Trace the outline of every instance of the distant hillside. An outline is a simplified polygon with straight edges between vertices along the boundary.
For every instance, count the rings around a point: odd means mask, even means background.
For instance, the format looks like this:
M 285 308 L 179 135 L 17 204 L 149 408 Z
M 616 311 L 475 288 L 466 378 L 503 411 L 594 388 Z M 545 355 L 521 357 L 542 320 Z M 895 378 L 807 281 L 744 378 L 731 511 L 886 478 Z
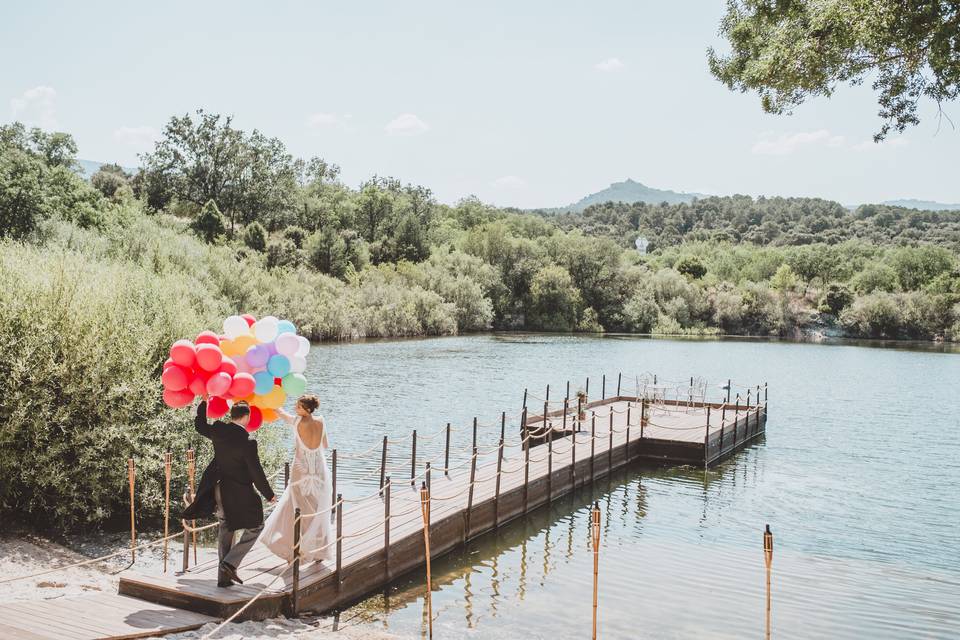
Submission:
M 901 199 L 897 200 L 891 200 L 885 201 L 881 204 L 892 206 L 902 207 L 921 210 L 932 211 L 960 211 L 960 204 L 950 204 L 914 199 Z
M 551 210 L 557 212 L 581 212 L 589 206 L 606 202 L 616 202 L 631 203 L 642 202 L 650 204 L 658 204 L 664 202 L 671 204 L 688 203 L 697 198 L 705 197 L 705 194 L 676 192 L 675 191 L 652 188 L 630 179 L 620 182 L 615 182 L 605 189 L 587 196 L 573 204 Z
M 75 161 L 79 167 L 79 173 L 88 179 L 103 165 L 108 163 L 79 159 Z M 137 169 L 126 167 L 122 167 L 126 172 L 131 174 L 136 173 Z

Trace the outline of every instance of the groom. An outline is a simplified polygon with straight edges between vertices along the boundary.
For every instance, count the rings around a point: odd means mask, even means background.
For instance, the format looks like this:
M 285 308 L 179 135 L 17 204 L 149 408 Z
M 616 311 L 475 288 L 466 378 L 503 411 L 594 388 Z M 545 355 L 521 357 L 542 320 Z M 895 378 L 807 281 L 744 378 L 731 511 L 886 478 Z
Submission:
M 191 520 L 212 515 L 215 511 L 219 521 L 218 550 L 219 561 L 218 587 L 228 587 L 235 583 L 243 584 L 236 572 L 243 558 L 255 543 L 263 527 L 263 506 L 260 498 L 254 490 L 254 486 L 270 502 L 275 502 L 276 498 L 267 479 L 258 456 L 256 441 L 249 438 L 246 428 L 250 418 L 250 406 L 244 402 L 237 402 L 230 409 L 228 422 L 218 420 L 211 425 L 207 422 L 206 413 L 207 404 L 205 400 L 198 405 L 195 426 L 197 433 L 213 441 L 214 457 L 203 473 L 195 500 L 183 511 L 183 519 Z M 239 540 L 234 545 L 234 535 L 237 530 L 243 530 Z

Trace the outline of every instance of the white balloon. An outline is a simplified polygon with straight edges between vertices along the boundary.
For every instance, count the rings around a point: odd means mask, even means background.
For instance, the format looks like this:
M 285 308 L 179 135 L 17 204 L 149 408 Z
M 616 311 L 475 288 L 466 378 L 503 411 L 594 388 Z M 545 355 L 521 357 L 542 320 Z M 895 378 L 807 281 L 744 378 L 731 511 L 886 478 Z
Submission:
M 241 316 L 234 315 L 226 318 L 223 324 L 224 334 L 230 339 L 235 339 L 243 335 L 248 335 L 250 331 L 249 325 L 247 323 Z
M 299 346 L 295 354 L 304 358 L 305 358 L 309 352 L 310 348 L 310 342 L 303 336 L 298 335 L 297 339 Z
M 271 342 L 277 337 L 278 323 L 278 319 L 272 316 L 268 316 L 257 321 L 252 327 L 255 337 L 261 342 L 267 343 Z
M 290 333 L 283 333 L 278 335 L 275 341 L 276 349 L 278 353 L 289 357 L 296 354 L 300 346 L 296 334 Z
M 292 373 L 303 373 L 306 368 L 306 361 L 304 357 L 299 355 L 290 356 L 290 365 Z

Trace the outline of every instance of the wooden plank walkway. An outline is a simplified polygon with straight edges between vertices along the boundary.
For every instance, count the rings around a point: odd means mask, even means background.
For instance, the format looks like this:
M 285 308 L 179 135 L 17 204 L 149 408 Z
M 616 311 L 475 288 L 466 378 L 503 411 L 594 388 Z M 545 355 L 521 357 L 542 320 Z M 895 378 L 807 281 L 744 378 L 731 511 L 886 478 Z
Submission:
M 750 407 L 716 403 L 698 403 L 694 407 L 674 400 L 643 408 L 637 398 L 620 396 L 586 404 L 591 419 L 580 422 L 580 433 L 558 434 L 563 424 L 563 410 L 547 413 L 547 422 L 556 438 L 537 446 L 523 447 L 518 436 L 501 448 L 481 452 L 444 475 L 443 470 L 433 470 L 429 479 L 431 494 L 431 556 L 439 556 L 466 542 L 635 460 L 710 466 L 764 433 L 767 404 Z M 300 610 L 327 611 L 342 607 L 381 588 L 400 575 L 425 563 L 419 489 L 406 479 L 394 480 L 383 498 L 375 492 L 366 498 L 344 501 L 341 517 L 342 533 L 335 563 L 311 563 L 300 568 L 298 597 Z M 238 572 L 246 584 L 225 589 L 216 587 L 216 562 L 210 559 L 176 576 L 126 574 L 121 580 L 119 593 L 220 618 L 233 614 L 257 594 L 263 593 L 238 619 L 260 619 L 294 612 L 293 578 L 290 566 L 259 545 L 250 552 Z M 529 416 L 528 429 L 542 428 L 544 416 Z M 573 415 L 567 414 L 568 430 L 572 429 Z M 419 473 L 415 484 L 426 478 Z
M 99 594 L 37 601 L 13 601 L 0 604 L 0 637 L 4 640 L 97 640 L 102 638 L 125 639 L 143 638 L 197 629 L 217 619 L 196 612 L 170 607 L 116 594 Z

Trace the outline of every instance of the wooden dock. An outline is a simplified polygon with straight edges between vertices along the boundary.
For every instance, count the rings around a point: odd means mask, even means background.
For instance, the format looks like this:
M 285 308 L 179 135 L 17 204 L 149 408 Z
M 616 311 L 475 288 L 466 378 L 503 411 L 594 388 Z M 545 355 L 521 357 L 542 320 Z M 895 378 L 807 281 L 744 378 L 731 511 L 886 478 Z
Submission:
M 296 591 L 293 567 L 257 546 L 248 555 L 239 571 L 245 585 L 223 589 L 216 587 L 216 562 L 211 559 L 174 576 L 126 574 L 120 581 L 119 594 L 219 618 L 227 618 L 260 594 L 237 619 L 259 619 L 309 610 L 319 613 L 340 608 L 382 588 L 400 575 L 422 566 L 425 561 L 419 487 L 425 481 L 431 493 L 430 526 L 431 556 L 440 556 L 465 543 L 634 461 L 709 467 L 765 433 L 766 402 L 750 405 L 657 398 L 653 404 L 644 397 L 618 395 L 578 406 L 553 409 L 547 404 L 545 413 L 523 416 L 521 433 L 506 434 L 494 448 L 476 449 L 467 460 L 449 468 L 426 468 L 410 477 L 394 480 L 365 498 L 339 501 L 336 510 L 337 562 L 308 564 L 299 568 Z

